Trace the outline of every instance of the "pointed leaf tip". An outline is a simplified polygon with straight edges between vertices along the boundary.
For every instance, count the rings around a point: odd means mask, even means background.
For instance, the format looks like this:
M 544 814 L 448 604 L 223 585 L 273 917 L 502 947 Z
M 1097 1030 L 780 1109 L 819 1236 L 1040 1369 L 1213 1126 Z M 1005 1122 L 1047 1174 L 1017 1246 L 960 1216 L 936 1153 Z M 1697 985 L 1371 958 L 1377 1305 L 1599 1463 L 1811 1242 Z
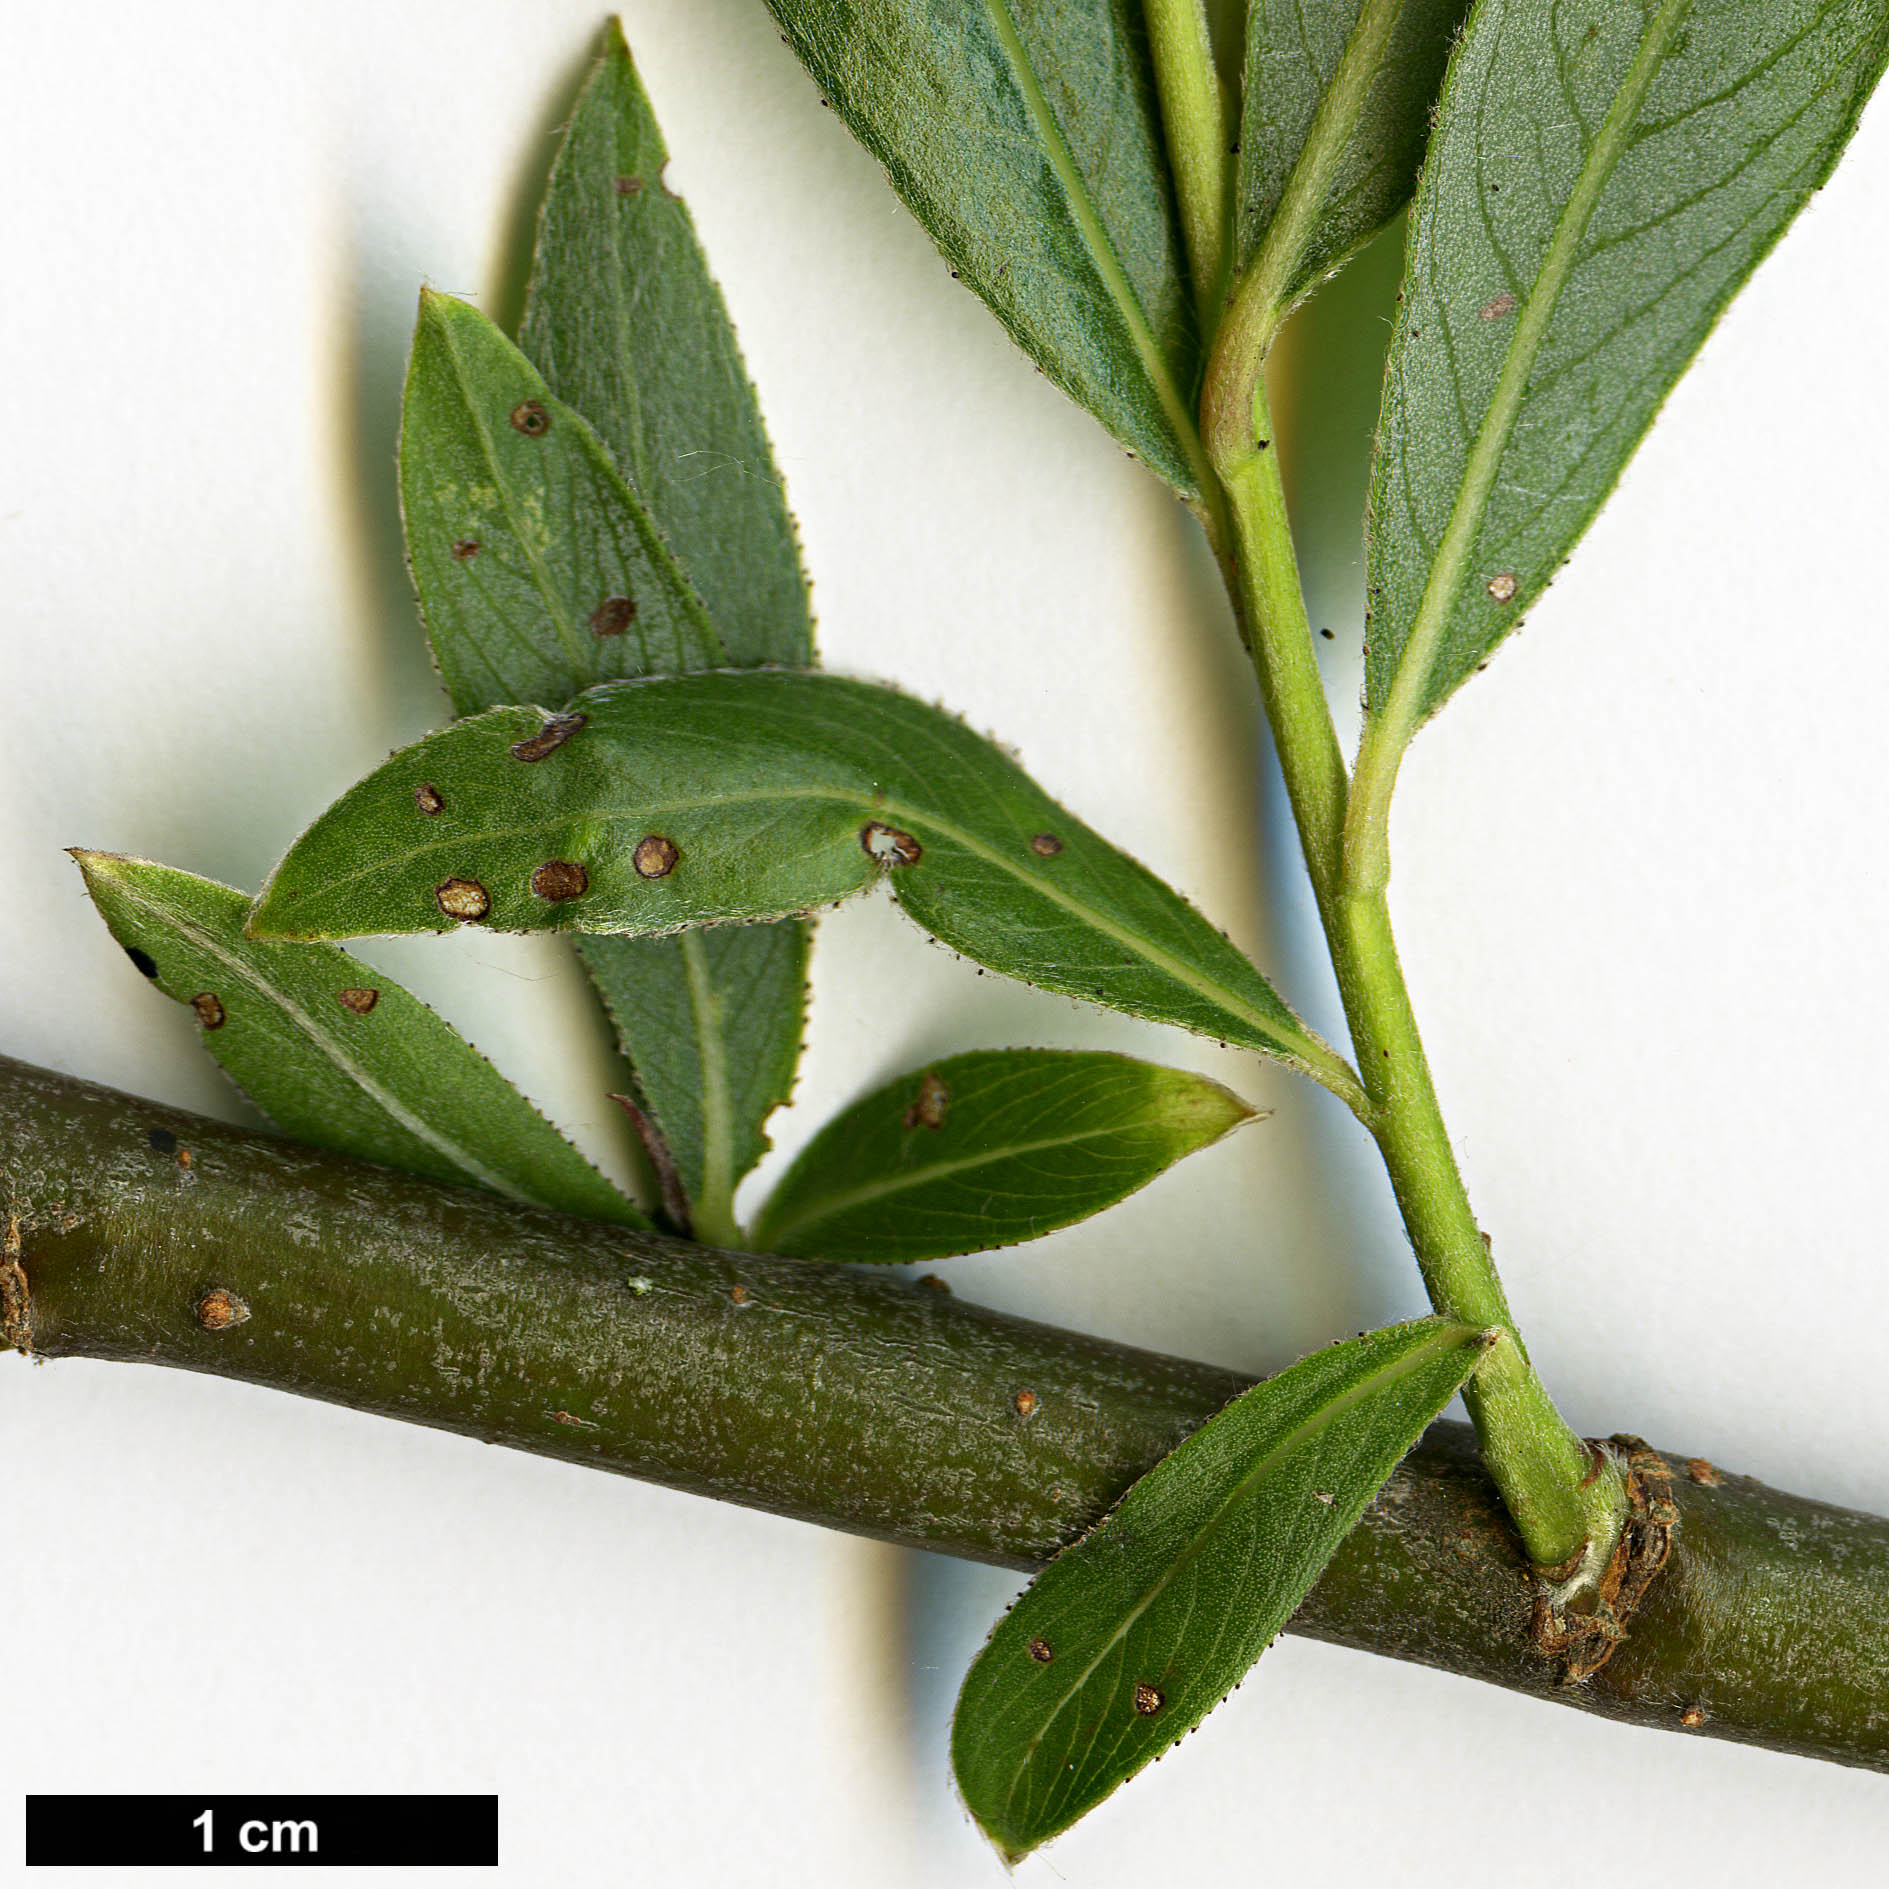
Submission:
M 1077 1222 L 1125 1198 L 1189 1154 L 1210 1145 L 1257 1116 L 1238 1096 L 1203 1077 L 1110 1053 L 1024 1049 L 968 1052 L 917 1068 L 844 1109 L 819 1131 L 778 1183 L 752 1227 L 753 1242 L 765 1251 L 863 1263 L 917 1261 L 1018 1244 Z
M 557 156 L 542 213 L 520 342 L 554 394 L 585 415 L 650 516 L 714 625 L 728 663 L 806 666 L 813 660 L 811 609 L 792 519 L 753 387 L 685 203 L 663 184 L 668 151 L 619 20 L 612 17 Z M 807 927 L 792 922 L 682 939 L 595 938 L 577 947 L 636 1075 L 636 1089 L 680 1191 L 707 1228 L 732 1238 L 732 1191 L 766 1149 L 765 1120 L 791 1094 L 806 1005 Z M 620 601 L 595 626 L 615 636 L 628 674 L 634 620 Z M 471 706 L 485 709 L 522 693 L 504 689 Z M 589 679 L 573 673 L 560 701 Z
M 333 946 L 254 943 L 243 935 L 246 895 L 195 875 L 130 857 L 70 849 L 101 916 L 140 974 L 195 1014 L 204 1046 L 244 1094 L 284 1131 L 312 1144 L 445 1182 L 477 1186 L 524 1202 L 624 1225 L 647 1227 L 648 1221 L 505 1077 L 421 1001 L 379 972 Z
M 751 671 L 654 678 L 602 687 L 573 703 L 570 738 L 527 766 L 517 751 L 541 741 L 547 723 L 536 708 L 496 709 L 415 744 L 356 786 L 306 832 L 266 884 L 251 921 L 261 936 L 325 937 L 451 929 L 466 921 L 500 929 L 656 934 L 807 913 L 886 881 L 902 910 L 941 941 L 1002 974 L 1276 1055 L 1344 1092 L 1356 1079 L 1298 1020 L 1249 961 L 1179 895 L 1050 800 L 1004 753 L 951 717 L 888 688 L 814 672 Z M 533 890 L 532 877 L 547 859 L 585 866 L 584 895 L 552 903 Z M 416 813 L 422 787 L 441 796 L 443 813 Z
M 885 168 L 896 191 L 951 264 L 1043 371 L 1184 496 L 1196 496 L 1208 478 L 1192 412 L 1201 353 L 1140 0 L 1094 0 L 1080 7 L 911 5 L 907 0 L 769 0 L 770 9 L 837 115 Z

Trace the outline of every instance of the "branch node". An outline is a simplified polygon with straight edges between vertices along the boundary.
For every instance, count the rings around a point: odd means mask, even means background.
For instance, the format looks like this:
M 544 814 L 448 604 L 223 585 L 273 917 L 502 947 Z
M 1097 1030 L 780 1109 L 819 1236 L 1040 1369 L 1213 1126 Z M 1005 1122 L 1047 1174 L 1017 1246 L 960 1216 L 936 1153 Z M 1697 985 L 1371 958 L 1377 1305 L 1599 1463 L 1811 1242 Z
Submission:
M 1591 1545 L 1557 1567 L 1537 1570 L 1530 1638 L 1544 1658 L 1566 1658 L 1561 1683 L 1577 1687 L 1601 1669 L 1629 1636 L 1630 1624 L 1668 1560 L 1678 1518 L 1669 1465 L 1642 1439 L 1621 1433 L 1593 1448 L 1611 1455 L 1622 1465 L 1630 1512 L 1604 1569 L 1591 1568 Z

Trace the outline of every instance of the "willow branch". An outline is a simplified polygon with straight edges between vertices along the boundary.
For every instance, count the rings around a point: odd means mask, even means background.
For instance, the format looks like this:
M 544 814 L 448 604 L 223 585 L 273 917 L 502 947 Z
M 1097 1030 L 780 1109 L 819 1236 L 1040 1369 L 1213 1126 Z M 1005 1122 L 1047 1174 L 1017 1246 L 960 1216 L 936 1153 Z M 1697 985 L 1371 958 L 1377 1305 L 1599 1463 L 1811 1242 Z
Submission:
M 1006 1317 L 885 1275 L 706 1249 L 513 1206 L 229 1127 L 0 1058 L 0 1314 L 7 1342 L 40 1356 L 137 1360 L 217 1373 L 918 1547 L 1025 1570 L 1038 1566 L 1104 1515 L 1127 1486 L 1250 1381 L 1239 1375 Z M 1465 1429 L 1441 1423 L 1404 1465 L 1322 1577 L 1292 1629 L 1637 1722 L 1889 1770 L 1889 1523 L 1674 1460 L 1672 1552 L 1610 1660 L 1582 1684 L 1567 1684 L 1568 1660 L 1545 1648 L 1533 1579 Z

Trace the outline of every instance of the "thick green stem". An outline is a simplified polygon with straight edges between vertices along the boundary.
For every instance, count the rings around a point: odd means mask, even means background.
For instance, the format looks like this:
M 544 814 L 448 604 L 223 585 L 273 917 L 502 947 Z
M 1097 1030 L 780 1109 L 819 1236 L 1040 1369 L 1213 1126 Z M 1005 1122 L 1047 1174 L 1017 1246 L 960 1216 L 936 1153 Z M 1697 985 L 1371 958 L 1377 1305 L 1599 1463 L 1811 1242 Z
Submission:
M 273 1140 L 0 1058 L 0 1336 L 41 1356 L 152 1361 L 275 1387 L 859 1533 L 1019 1569 L 1035 1569 L 1094 1525 L 1134 1481 L 1248 1384 L 1244 1376 L 1007 1318 L 880 1272 L 731 1254 L 562 1217 Z M 1407 1460 L 1325 1570 L 1290 1629 L 1640 1723 L 1889 1771 L 1889 1522 L 1789 1496 L 1697 1463 L 1676 1477 L 1672 1556 L 1607 1665 L 1578 1685 L 1541 1634 L 1534 1580 L 1466 1431 L 1442 1423 Z
M 1152 51 L 1164 127 L 1203 334 L 1211 334 L 1223 294 L 1229 261 L 1230 162 L 1227 101 L 1213 58 L 1210 29 L 1203 0 L 1144 0 L 1144 12 Z
M 1483 1235 L 1476 1222 L 1445 1128 L 1400 965 L 1382 891 L 1360 895 L 1344 892 L 1332 952 L 1365 1084 L 1372 1101 L 1370 1121 L 1433 1306 L 1459 1321 L 1503 1329 L 1510 1341 L 1492 1351 L 1464 1393 L 1492 1471 L 1535 1561 L 1550 1566 L 1563 1562 L 1592 1540 L 1610 1551 L 1622 1507 L 1621 1485 L 1609 1466 L 1596 1475 L 1594 1458 L 1561 1418 L 1527 1357 Z
M 1225 412 L 1208 412 L 1207 445 L 1226 499 L 1231 543 L 1222 553 L 1222 564 L 1253 660 L 1307 868 L 1328 936 L 1336 913 L 1342 868 L 1347 786 L 1346 770 L 1313 647 L 1263 384 L 1224 403 L 1238 416 L 1229 430 Z
M 1369 1106 L 1357 1112 L 1378 1143 L 1432 1303 L 1445 1316 L 1505 1331 L 1510 1342 L 1493 1350 L 1465 1396 L 1493 1473 L 1531 1555 L 1544 1567 L 1561 1564 L 1592 1544 L 1603 1561 L 1618 1531 L 1625 1496 L 1616 1472 L 1596 1461 L 1559 1416 L 1527 1357 L 1451 1150 L 1394 944 L 1382 883 L 1357 889 L 1347 879 L 1344 839 L 1350 787 L 1314 651 L 1264 388 L 1263 360 L 1270 329 L 1221 340 L 1203 401 L 1204 437 L 1226 498 L 1233 547 L 1222 559 L 1251 653 L 1345 1009 Z

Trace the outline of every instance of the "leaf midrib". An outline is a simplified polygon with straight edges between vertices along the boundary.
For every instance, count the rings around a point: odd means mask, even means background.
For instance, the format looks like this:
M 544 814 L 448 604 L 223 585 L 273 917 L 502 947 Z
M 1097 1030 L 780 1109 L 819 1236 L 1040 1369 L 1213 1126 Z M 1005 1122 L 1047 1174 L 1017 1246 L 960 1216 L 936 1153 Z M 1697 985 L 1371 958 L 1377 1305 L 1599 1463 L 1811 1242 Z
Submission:
M 1392 688 L 1375 727 L 1367 725 L 1366 745 L 1394 762 L 1419 723 L 1434 662 L 1535 361 L 1600 198 L 1624 154 L 1638 113 L 1692 0 L 1663 0 L 1588 152 L 1515 327 L 1496 388 L 1475 439 L 1452 512 L 1401 655 Z M 1367 765 L 1361 757 L 1357 772 L 1364 777 Z
M 1029 1761 L 1061 1714 L 1073 1703 L 1104 1660 L 1187 1566 L 1203 1553 L 1209 1539 L 1222 1527 L 1228 1514 L 1287 1456 L 1371 1395 L 1390 1388 L 1442 1350 L 1464 1342 L 1466 1327 L 1445 1325 L 1396 1360 L 1371 1373 L 1304 1419 L 1255 1462 L 1181 1551 L 1172 1558 L 1083 1669 L 1023 1751 L 1004 1803 L 1007 1814 Z
M 1193 413 L 1152 330 L 1104 222 L 1047 99 L 1006 0 L 985 0 L 986 11 L 1058 178 L 1084 244 L 1128 330 L 1131 341 L 1190 466 L 1198 491 L 1204 496 L 1214 490 L 1214 476 L 1200 440 Z
M 1251 290 L 1272 323 L 1282 319 L 1289 302 L 1289 286 L 1301 268 L 1322 214 L 1330 209 L 1332 187 L 1380 76 L 1389 42 L 1408 0 L 1364 0 L 1329 82 L 1323 89 L 1299 157 L 1288 175 L 1271 222 L 1254 255 L 1250 271 Z
M 499 461 L 491 432 L 473 395 L 470 378 L 450 322 L 439 323 L 463 405 L 478 438 L 513 535 L 530 562 L 536 584 L 556 628 L 574 677 L 580 678 L 579 689 L 587 685 L 580 679 L 587 674 L 593 684 L 597 679 L 595 668 L 584 661 L 584 648 L 541 555 L 524 523 L 522 514 L 514 502 L 510 483 Z
M 727 1068 L 727 1048 L 722 1029 L 721 1004 L 707 960 L 706 947 L 699 928 L 681 933 L 681 953 L 702 1078 L 703 1160 L 700 1197 L 694 1205 L 720 1230 L 723 1222 L 732 1222 L 733 1170 L 733 1128 Z
M 777 1240 L 810 1223 L 828 1219 L 898 1193 L 921 1187 L 976 1168 L 1094 1140 L 1114 1138 L 1138 1128 L 1166 1125 L 1156 1116 L 1068 1132 L 960 1156 L 871 1181 L 842 1192 L 830 1194 L 778 1221 L 764 1217 L 765 1238 Z
M 112 882 L 119 895 L 153 920 L 176 927 L 188 941 L 226 967 L 267 1000 L 302 1031 L 304 1035 L 394 1121 L 485 1188 L 531 1206 L 552 1207 L 556 1204 L 498 1173 L 416 1113 L 350 1054 L 303 1008 L 198 925 L 175 910 L 157 904 L 121 877 Z

